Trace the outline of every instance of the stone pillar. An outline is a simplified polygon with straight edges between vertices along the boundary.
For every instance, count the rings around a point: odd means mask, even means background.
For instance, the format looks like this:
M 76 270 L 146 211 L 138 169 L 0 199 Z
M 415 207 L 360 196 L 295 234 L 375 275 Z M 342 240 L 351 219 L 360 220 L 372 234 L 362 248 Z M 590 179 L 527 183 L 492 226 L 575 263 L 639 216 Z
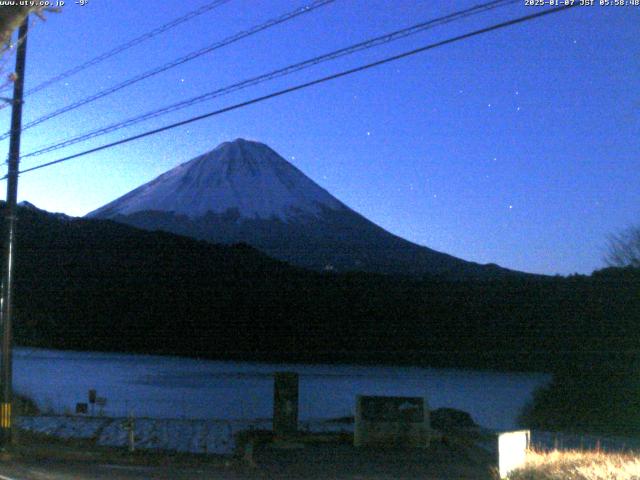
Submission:
M 293 372 L 276 372 L 274 376 L 273 430 L 275 437 L 284 437 L 296 433 L 298 426 L 298 389 L 299 377 L 297 373 Z

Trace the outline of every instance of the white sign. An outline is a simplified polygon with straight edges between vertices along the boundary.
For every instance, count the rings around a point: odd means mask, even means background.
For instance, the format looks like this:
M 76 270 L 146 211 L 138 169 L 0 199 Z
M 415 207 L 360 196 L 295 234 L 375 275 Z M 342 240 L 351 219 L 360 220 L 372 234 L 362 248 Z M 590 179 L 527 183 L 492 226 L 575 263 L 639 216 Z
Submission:
M 526 454 L 530 444 L 530 430 L 523 430 L 521 431 L 507 432 L 499 435 L 498 440 L 498 453 L 499 473 L 501 479 L 507 478 L 508 474 L 512 471 L 524 465 L 526 458 Z

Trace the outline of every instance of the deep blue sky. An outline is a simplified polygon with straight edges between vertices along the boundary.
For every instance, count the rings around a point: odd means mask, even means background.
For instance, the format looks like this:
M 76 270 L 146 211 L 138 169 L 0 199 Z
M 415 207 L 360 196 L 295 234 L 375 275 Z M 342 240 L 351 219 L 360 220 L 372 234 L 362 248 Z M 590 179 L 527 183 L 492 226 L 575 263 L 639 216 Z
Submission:
M 385 66 L 20 177 L 20 198 L 48 210 L 81 216 L 175 166 L 232 138 L 243 137 L 265 142 L 340 200 L 391 232 L 415 242 L 469 260 L 538 273 L 588 273 L 601 266 L 607 236 L 640 220 L 640 7 L 582 7 L 444 47 Z M 23 138 L 23 154 L 41 145 L 189 97 L 377 35 L 480 3 L 464 1 L 370 0 L 338 0 L 333 4 L 217 51 L 27 131 Z M 27 83 L 29 87 L 208 2 L 204 0 L 147 2 L 124 0 L 91 0 L 82 8 L 70 0 L 62 13 L 49 15 L 47 23 L 35 21 L 29 37 Z M 298 0 L 232 0 L 227 4 L 27 99 L 24 118 L 25 122 L 189 52 L 306 3 Z M 160 118 L 96 140 L 24 162 L 23 168 L 274 90 L 537 10 L 520 3 L 449 25 Z M 8 129 L 9 111 L 0 111 L 0 123 Z

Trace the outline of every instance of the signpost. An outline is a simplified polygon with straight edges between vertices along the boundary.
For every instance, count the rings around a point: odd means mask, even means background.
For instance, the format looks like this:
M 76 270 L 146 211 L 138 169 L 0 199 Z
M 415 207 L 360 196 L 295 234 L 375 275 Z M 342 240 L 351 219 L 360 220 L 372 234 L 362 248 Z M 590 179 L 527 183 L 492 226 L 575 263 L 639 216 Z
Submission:
M 418 447 L 425 448 L 429 446 L 431 434 L 428 409 L 424 397 L 402 397 L 366 396 L 358 395 L 356 401 L 356 409 L 354 443 L 356 447 L 373 445 L 386 446 Z
M 527 452 L 530 446 L 530 441 L 531 435 L 529 430 L 522 430 L 502 433 L 498 437 L 498 456 L 499 474 L 501 479 L 507 478 L 511 471 L 524 465 Z

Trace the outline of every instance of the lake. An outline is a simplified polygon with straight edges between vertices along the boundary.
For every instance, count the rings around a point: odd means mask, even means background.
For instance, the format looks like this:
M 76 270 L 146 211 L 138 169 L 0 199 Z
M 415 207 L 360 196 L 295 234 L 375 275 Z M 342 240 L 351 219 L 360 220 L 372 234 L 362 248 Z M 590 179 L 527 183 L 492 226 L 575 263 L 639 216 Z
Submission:
M 431 408 L 450 407 L 468 411 L 481 426 L 499 430 L 515 428 L 517 415 L 537 387 L 549 381 L 550 375 L 533 373 L 507 373 L 435 368 L 381 366 L 280 364 L 200 360 L 178 357 L 108 353 L 60 351 L 19 347 L 14 350 L 14 390 L 35 399 L 41 410 L 53 413 L 74 412 L 76 402 L 87 402 L 88 389 L 97 389 L 97 396 L 106 398 L 103 414 L 109 416 L 124 416 L 131 412 L 137 417 L 166 418 L 232 419 L 242 420 L 270 418 L 272 409 L 273 373 L 277 371 L 296 371 L 300 376 L 300 419 L 304 421 L 353 415 L 356 394 L 377 395 L 426 396 Z

